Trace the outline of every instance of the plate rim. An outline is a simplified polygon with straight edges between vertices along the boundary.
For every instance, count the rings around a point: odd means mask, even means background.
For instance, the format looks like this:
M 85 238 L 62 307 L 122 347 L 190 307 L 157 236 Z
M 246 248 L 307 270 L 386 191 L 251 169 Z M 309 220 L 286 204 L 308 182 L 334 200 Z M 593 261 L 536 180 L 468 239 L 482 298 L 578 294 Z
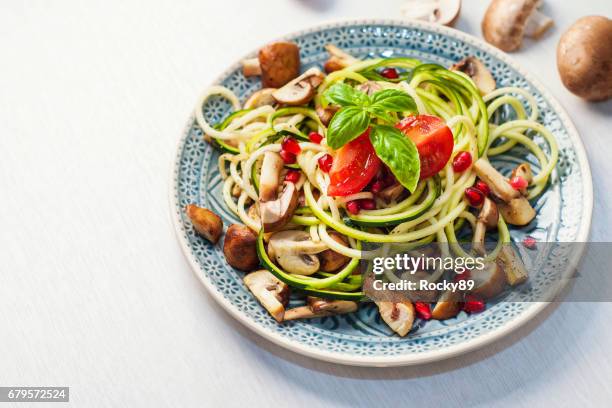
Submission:
M 194 123 L 194 116 L 192 112 L 185 126 L 181 137 L 178 141 L 170 176 L 169 190 L 170 208 L 174 229 L 181 248 L 193 272 L 216 302 L 235 319 L 260 336 L 286 349 L 311 358 L 338 364 L 358 366 L 385 367 L 423 364 L 458 356 L 483 347 L 514 331 L 531 320 L 545 308 L 554 299 L 544 302 L 535 302 L 527 309 L 505 324 L 482 335 L 442 349 L 397 356 L 366 356 L 333 352 L 310 347 L 265 328 L 241 313 L 230 301 L 223 296 L 209 280 L 202 274 L 200 266 L 188 244 L 180 213 L 174 210 L 178 207 L 178 173 L 183 145 Z M 566 130 L 574 148 L 582 174 L 584 208 L 576 242 L 587 242 L 592 224 L 593 200 L 593 184 L 590 166 L 584 145 L 575 126 L 564 108 L 539 80 L 533 76 L 509 55 L 480 39 L 472 35 L 453 28 L 416 20 L 349 18 L 332 20 L 289 33 L 266 42 L 306 35 L 323 30 L 353 25 L 390 25 L 400 27 L 421 29 L 439 33 L 475 45 L 508 65 L 531 83 L 552 107 Z M 232 64 L 212 81 L 210 85 L 219 84 L 221 80 L 238 67 L 241 60 L 255 54 L 263 44 Z M 584 253 L 584 246 L 570 261 L 567 268 L 571 271 L 576 269 Z

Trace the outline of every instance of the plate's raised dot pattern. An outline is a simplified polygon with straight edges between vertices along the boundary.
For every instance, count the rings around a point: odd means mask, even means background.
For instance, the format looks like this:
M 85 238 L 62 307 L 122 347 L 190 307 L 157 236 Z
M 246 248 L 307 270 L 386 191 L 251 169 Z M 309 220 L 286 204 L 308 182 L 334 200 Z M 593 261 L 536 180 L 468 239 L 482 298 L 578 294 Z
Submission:
M 182 210 L 188 203 L 196 203 L 210 208 L 222 215 L 226 226 L 238 221 L 224 205 L 221 196 L 222 185 L 217 168 L 218 153 L 202 140 L 202 131 L 191 121 L 180 144 L 174 180 L 176 206 L 173 210 L 181 222 L 181 231 L 199 268 L 198 273 L 213 286 L 218 293 L 228 300 L 237 311 L 269 332 L 278 334 L 288 341 L 313 349 L 330 351 L 334 353 L 364 356 L 402 356 L 440 350 L 483 336 L 512 321 L 534 304 L 523 302 L 541 295 L 547 284 L 555 279 L 568 262 L 568 253 L 558 250 L 551 254 L 541 254 L 533 262 L 542 266 L 541 272 L 531 278 L 530 287 L 523 292 L 510 294 L 507 301 L 492 303 L 483 314 L 469 316 L 463 312 L 453 319 L 445 321 L 416 322 L 410 336 L 403 338 L 396 337 L 381 320 L 373 304 L 365 304 L 353 315 L 277 324 L 250 294 L 242 282 L 244 274 L 229 267 L 225 261 L 220 245 L 212 246 L 196 235 Z M 525 77 L 503 61 L 468 39 L 461 39 L 430 29 L 413 28 L 384 24 L 354 25 L 346 23 L 315 31 L 303 33 L 293 38 L 299 45 L 304 66 L 321 65 L 327 57 L 324 46 L 331 42 L 358 56 L 408 56 L 446 65 L 469 55 L 476 55 L 490 68 L 499 86 L 518 86 L 529 90 L 535 97 L 541 112 L 540 119 L 554 134 L 560 146 L 560 161 L 554 177 L 555 183 L 536 204 L 540 213 L 536 221 L 526 229 L 513 231 L 513 238 L 518 241 L 527 233 L 539 240 L 570 242 L 575 240 L 584 215 L 580 166 L 571 140 L 561 118 L 546 99 Z M 259 80 L 242 76 L 238 65 L 219 82 L 236 92 L 242 102 L 260 86 Z M 209 123 L 217 123 L 230 113 L 231 105 L 220 97 L 212 97 L 202 109 Z M 507 172 L 522 156 L 512 153 L 499 157 L 498 166 Z M 547 149 L 541 138 L 536 136 L 535 141 Z

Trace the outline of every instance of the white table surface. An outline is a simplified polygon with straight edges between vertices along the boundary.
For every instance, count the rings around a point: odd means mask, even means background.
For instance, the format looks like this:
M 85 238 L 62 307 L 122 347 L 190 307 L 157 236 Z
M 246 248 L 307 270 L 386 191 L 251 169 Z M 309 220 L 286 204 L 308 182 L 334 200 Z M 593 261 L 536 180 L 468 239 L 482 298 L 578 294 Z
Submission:
M 199 94 L 225 67 L 250 50 L 281 34 L 340 17 L 397 17 L 400 1 L 299 0 L 85 1 L 4 0 L 0 5 L 0 294 L 0 385 L 70 385 L 72 405 L 85 407 L 320 406 L 608 406 L 612 405 L 611 304 L 565 304 L 550 308 L 530 324 L 496 344 L 458 358 L 425 366 L 391 369 L 371 369 L 336 366 L 292 354 L 247 331 L 212 301 L 193 274 L 178 247 L 169 215 L 168 179 L 177 140 Z M 592 165 L 596 198 L 591 240 L 610 241 L 612 190 L 612 102 L 586 105 L 561 86 L 554 61 L 556 44 L 562 29 L 580 16 L 590 14 L 612 15 L 611 1 L 548 1 L 545 10 L 556 19 L 557 26 L 539 43 L 530 42 L 514 57 L 545 83 L 571 115 L 582 136 Z M 459 28 L 480 37 L 480 20 L 487 2 L 465 0 Z

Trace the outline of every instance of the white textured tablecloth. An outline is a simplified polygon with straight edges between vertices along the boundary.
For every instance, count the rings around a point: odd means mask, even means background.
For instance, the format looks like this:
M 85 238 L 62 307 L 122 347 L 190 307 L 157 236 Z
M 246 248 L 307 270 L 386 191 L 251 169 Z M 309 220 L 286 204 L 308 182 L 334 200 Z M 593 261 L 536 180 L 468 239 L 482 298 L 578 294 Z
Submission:
M 500 342 L 473 353 L 437 364 L 399 369 L 370 369 L 335 366 L 292 354 L 245 330 L 210 299 L 190 270 L 175 239 L 168 208 L 169 175 L 177 140 L 199 94 L 221 71 L 245 53 L 282 34 L 339 17 L 398 17 L 400 1 L 303 0 L 93 1 L 4 0 L 0 6 L 0 385 L 70 385 L 72 405 L 85 407 L 332 406 L 540 406 L 563 407 L 612 405 L 611 304 L 565 304 L 550 308 L 530 324 Z M 595 194 L 592 240 L 611 241 L 612 165 L 612 102 L 587 105 L 567 92 L 561 85 L 555 67 L 555 47 L 562 29 L 583 14 L 612 14 L 611 1 L 547 1 L 545 9 L 556 21 L 556 27 L 538 43 L 529 42 L 514 57 L 539 78 L 568 110 L 585 143 L 593 171 Z M 465 0 L 458 28 L 480 37 L 480 20 L 487 2 Z

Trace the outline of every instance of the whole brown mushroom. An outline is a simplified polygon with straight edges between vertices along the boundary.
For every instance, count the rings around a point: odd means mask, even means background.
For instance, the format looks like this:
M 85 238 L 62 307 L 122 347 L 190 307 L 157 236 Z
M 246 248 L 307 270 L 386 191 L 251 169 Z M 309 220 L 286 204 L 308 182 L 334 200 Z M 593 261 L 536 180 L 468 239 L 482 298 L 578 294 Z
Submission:
M 561 37 L 557 49 L 557 65 L 562 82 L 569 91 L 589 101 L 602 101 L 612 97 L 612 20 L 603 16 L 586 16 L 576 21 Z
M 553 20 L 540 13 L 537 9 L 542 0 L 493 0 L 490 4 L 486 12 L 482 22 L 482 30 L 485 40 L 506 52 L 510 52 L 520 48 L 524 35 L 537 39 L 553 25 Z

